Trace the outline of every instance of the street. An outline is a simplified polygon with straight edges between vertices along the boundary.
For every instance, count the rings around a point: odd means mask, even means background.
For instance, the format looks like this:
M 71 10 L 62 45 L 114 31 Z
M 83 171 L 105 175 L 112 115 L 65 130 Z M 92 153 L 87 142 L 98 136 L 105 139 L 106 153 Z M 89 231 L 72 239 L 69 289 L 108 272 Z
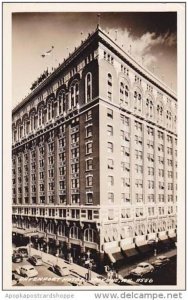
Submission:
M 77 283 L 82 279 L 79 276 L 75 275 L 73 271 L 71 270 L 71 266 L 68 266 L 69 272 L 70 270 L 70 275 L 69 275 L 62 277 L 59 276 L 53 272 L 49 270 L 50 267 L 51 266 L 45 263 L 44 262 L 42 266 L 34 266 L 34 267 L 38 272 L 38 276 L 33 278 L 29 278 L 18 275 L 19 274 L 15 271 L 18 269 L 22 266 L 27 264 L 32 265 L 27 261 L 26 257 L 22 262 L 18 263 L 13 263 L 12 265 L 12 269 L 14 273 L 19 279 L 19 283 L 25 286 L 49 286 L 47 285 L 56 286 L 69 286 L 74 285 L 74 282 Z
M 124 278 L 130 279 L 137 283 L 141 284 L 142 285 L 176 285 L 176 280 L 177 264 L 176 266 L 177 261 L 176 257 L 172 257 L 169 262 L 169 263 L 164 266 L 162 266 L 159 268 L 155 268 L 153 273 L 149 273 L 142 277 L 137 277 L 129 275 L 126 275 Z M 123 273 L 123 269 L 118 273 Z

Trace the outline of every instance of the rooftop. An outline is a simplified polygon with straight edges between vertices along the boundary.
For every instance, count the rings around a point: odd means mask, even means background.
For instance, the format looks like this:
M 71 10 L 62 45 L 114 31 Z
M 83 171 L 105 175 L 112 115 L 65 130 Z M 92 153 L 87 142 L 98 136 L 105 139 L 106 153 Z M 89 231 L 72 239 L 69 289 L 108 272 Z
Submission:
M 90 44 L 97 38 L 104 43 L 109 47 L 119 56 L 127 62 L 128 64 L 149 81 L 171 97 L 177 100 L 177 96 L 175 92 L 163 82 L 154 74 L 147 69 L 137 61 L 136 61 L 134 57 L 129 54 L 123 49 L 118 44 L 116 40 L 116 42 L 98 25 L 95 31 L 88 35 L 88 36 L 83 42 L 82 40 L 79 47 L 75 48 L 73 52 L 68 54 L 69 55 L 57 68 L 54 68 L 52 72 L 48 72 L 46 69 L 32 85 L 31 91 L 23 100 L 14 107 L 12 112 L 14 113 L 38 93 L 47 85 L 55 79 L 67 65 L 69 65 L 74 58 L 79 54 Z

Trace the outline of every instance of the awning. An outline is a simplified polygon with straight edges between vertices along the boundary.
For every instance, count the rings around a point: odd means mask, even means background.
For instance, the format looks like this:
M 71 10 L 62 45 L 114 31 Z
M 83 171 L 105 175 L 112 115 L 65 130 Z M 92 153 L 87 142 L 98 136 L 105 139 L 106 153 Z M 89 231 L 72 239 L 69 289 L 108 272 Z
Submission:
M 34 237 L 34 236 L 38 238 L 40 238 L 44 237 L 44 233 L 38 232 L 27 232 L 29 233 L 25 233 L 24 236 L 27 237 Z
M 39 238 L 44 237 L 44 233 L 39 232 L 35 231 L 36 232 L 32 231 L 31 231 L 27 229 L 16 228 L 12 228 L 12 232 L 15 233 L 20 234 L 26 237 L 38 236 L 37 237 Z
M 127 257 L 131 257 L 137 255 L 138 253 L 138 252 L 135 248 L 135 244 L 131 243 L 133 244 L 126 245 L 126 244 L 122 246 L 122 249 L 125 254 Z
M 115 259 L 116 261 L 124 259 L 124 257 L 121 252 L 115 252 L 117 253 L 113 253 L 112 255 Z
M 162 233 L 164 234 L 159 234 L 159 240 L 162 241 L 168 239 L 168 237 L 166 233 Z
M 168 244 L 170 241 L 167 235 L 163 236 L 160 236 L 159 238 L 159 242 L 161 242 L 163 244 Z
M 25 230 L 20 228 L 12 228 L 12 233 L 15 233 L 23 235 L 25 234 Z
M 135 248 L 131 248 L 131 249 L 124 250 L 125 255 L 128 257 L 136 256 L 138 253 L 138 252 Z
M 174 232 L 170 233 L 168 235 L 169 238 L 173 238 L 176 237 L 176 233 Z
M 112 254 L 111 253 L 107 253 L 107 254 L 109 258 L 112 263 L 115 263 L 116 261 Z
M 173 236 L 175 237 L 169 237 L 170 239 L 170 241 L 177 242 L 177 236 Z
M 150 251 L 151 251 L 151 246 L 147 244 L 144 245 L 140 246 L 139 247 L 139 251 L 142 253 L 146 253 Z
M 114 263 L 119 260 L 124 259 L 124 258 L 121 252 L 121 248 L 119 247 L 114 247 L 110 248 L 107 248 L 105 251 L 109 258 L 112 263 Z

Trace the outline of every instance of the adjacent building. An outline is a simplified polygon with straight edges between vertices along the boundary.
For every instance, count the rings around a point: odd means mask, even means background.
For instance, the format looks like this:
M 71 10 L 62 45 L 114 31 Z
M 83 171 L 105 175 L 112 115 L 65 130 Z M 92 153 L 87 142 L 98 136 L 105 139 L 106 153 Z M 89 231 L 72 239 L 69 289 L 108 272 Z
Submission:
M 99 26 L 62 64 L 50 74 L 46 73 L 34 87 L 29 95 L 12 110 L 12 214 L 13 235 L 27 237 L 45 251 L 62 254 L 71 251 L 73 258 L 84 253 L 93 253 L 103 258 L 105 254 L 113 262 L 123 257 L 134 255 L 138 249 L 144 249 L 150 240 L 165 240 L 176 237 L 177 192 L 177 99 L 174 92 L 126 53 Z

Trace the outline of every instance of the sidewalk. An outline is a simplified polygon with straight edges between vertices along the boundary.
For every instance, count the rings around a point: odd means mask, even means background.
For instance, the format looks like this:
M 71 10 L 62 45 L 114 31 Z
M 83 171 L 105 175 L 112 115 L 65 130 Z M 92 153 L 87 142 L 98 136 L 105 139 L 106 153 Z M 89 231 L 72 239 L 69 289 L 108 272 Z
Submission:
M 173 257 L 177 255 L 177 249 L 173 249 L 171 250 L 157 254 L 156 258 L 155 256 L 151 256 L 146 258 L 139 259 L 133 263 L 131 264 L 122 266 L 119 270 L 119 275 L 120 273 L 123 277 L 128 276 L 130 271 L 137 266 L 137 264 L 144 261 L 149 263 L 151 264 L 155 261 L 158 256 L 164 255 L 169 258 Z
M 90 275 L 91 280 L 87 281 L 86 278 L 86 274 L 88 274 L 88 269 L 74 263 L 71 263 L 71 264 L 67 261 L 63 259 L 41 251 L 34 248 L 30 248 L 30 255 L 40 255 L 42 258 L 43 262 L 49 265 L 49 266 L 52 265 L 57 264 L 62 266 L 67 267 L 67 268 L 73 276 L 78 276 L 78 278 L 81 278 L 83 282 L 83 285 L 98 285 L 98 284 L 102 285 L 106 285 L 108 284 L 104 281 L 106 278 L 97 273 L 93 271 L 89 271 L 91 272 L 91 277 Z M 114 283 L 111 284 L 114 285 Z

